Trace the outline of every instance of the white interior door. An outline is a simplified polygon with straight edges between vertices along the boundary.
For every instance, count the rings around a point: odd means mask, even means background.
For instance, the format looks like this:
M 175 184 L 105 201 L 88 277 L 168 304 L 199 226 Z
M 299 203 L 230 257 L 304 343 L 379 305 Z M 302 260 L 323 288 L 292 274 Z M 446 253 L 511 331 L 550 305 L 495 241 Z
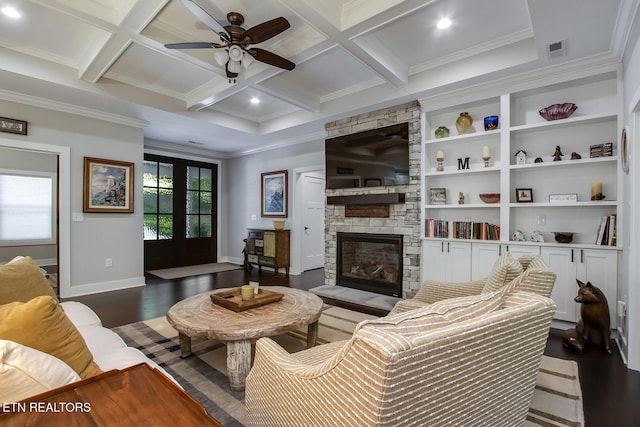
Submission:
M 303 208 L 301 220 L 302 231 L 301 250 L 301 262 L 303 271 L 324 267 L 324 218 L 325 196 L 325 179 L 324 174 L 316 172 L 302 173 L 301 180 L 301 184 L 302 204 Z

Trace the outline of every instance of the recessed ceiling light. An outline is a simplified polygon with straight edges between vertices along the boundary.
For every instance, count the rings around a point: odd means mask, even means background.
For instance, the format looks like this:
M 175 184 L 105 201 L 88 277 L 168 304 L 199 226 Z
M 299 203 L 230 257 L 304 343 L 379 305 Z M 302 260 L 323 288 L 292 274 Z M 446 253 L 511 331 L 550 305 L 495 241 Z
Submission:
M 260 102 L 260 100 L 256 97 L 252 97 L 250 100 L 251 103 L 254 104 L 259 104 Z
M 16 19 L 21 17 L 21 15 L 15 8 L 11 7 L 3 7 L 0 11 L 5 15 L 9 17 L 14 18 Z
M 437 28 L 441 29 L 445 29 L 451 26 L 452 23 L 451 20 L 445 17 L 440 19 L 437 24 Z

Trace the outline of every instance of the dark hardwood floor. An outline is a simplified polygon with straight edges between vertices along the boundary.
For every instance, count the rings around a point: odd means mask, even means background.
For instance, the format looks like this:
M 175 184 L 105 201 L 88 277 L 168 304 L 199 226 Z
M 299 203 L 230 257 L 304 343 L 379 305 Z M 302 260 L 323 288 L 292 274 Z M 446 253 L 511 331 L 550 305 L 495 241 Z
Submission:
M 165 315 L 168 309 L 176 302 L 196 294 L 225 287 L 234 287 L 255 279 L 263 286 L 275 285 L 292 287 L 302 289 L 309 289 L 324 284 L 324 269 L 319 269 L 306 272 L 301 275 L 287 277 L 282 273 L 275 277 L 270 271 L 259 275 L 256 268 L 251 271 L 237 270 L 173 280 L 160 279 L 153 276 L 147 277 L 147 286 L 138 288 L 72 298 L 71 300 L 83 302 L 94 310 L 101 318 L 105 327 L 109 328 Z M 640 373 L 627 369 L 616 349 L 613 355 L 609 355 L 599 348 L 592 348 L 582 355 L 576 353 L 564 347 L 561 340 L 561 331 L 552 329 L 550 333 L 545 352 L 549 356 L 578 361 L 585 417 L 587 427 L 640 427 Z M 358 307 L 347 305 L 347 308 L 357 309 Z

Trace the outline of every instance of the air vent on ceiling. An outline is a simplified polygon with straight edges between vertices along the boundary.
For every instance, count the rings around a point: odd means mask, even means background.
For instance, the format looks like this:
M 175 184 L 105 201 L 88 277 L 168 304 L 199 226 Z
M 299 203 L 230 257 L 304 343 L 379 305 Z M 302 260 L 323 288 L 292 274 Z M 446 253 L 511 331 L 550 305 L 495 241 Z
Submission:
M 559 58 L 557 57 L 565 56 L 566 54 L 566 40 L 561 40 L 547 45 L 547 52 L 550 59 Z

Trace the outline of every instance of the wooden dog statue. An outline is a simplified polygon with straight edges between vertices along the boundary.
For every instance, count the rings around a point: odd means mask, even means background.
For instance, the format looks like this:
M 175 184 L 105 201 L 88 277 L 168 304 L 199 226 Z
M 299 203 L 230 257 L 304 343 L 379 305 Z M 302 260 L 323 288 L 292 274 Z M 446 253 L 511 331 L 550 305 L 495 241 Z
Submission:
M 579 287 L 578 294 L 573 300 L 582 304 L 580 312 L 582 316 L 575 329 L 567 330 L 563 335 L 563 344 L 568 347 L 576 350 L 581 353 L 585 352 L 588 342 L 597 345 L 603 345 L 608 354 L 612 354 L 610 339 L 610 318 L 607 300 L 603 292 L 589 282 L 585 284 L 577 279 L 577 282 Z

